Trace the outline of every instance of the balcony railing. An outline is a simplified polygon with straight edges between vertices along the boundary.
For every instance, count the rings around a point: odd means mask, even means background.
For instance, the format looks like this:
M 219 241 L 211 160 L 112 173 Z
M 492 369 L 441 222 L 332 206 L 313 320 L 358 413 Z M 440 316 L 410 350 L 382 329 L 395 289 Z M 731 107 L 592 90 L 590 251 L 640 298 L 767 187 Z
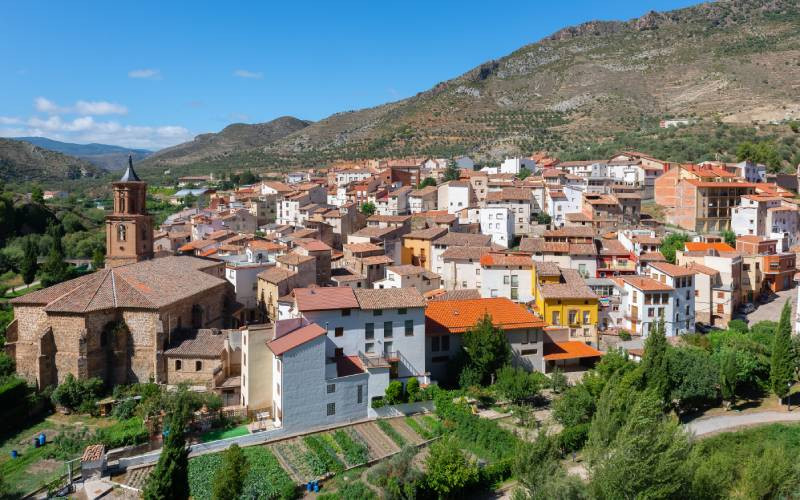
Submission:
M 358 352 L 358 357 L 366 369 L 374 368 L 386 368 L 390 367 L 392 362 L 398 361 L 400 357 L 399 351 L 388 351 L 390 352 L 378 353 L 366 353 Z

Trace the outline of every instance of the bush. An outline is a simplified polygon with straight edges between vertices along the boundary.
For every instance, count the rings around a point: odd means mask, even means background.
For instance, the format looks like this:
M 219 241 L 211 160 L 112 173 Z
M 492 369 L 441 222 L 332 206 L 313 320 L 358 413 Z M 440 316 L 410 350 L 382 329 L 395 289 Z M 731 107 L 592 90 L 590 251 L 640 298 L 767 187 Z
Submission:
M 619 330 L 618 333 L 620 340 L 625 341 L 630 341 L 632 337 L 630 332 L 626 330 Z
M 15 360 L 4 351 L 0 351 L 0 378 L 8 376 L 13 374 L 16 368 L 15 364 Z
M 468 459 L 456 443 L 449 439 L 443 439 L 431 445 L 426 462 L 426 483 L 429 489 L 436 493 L 441 498 L 446 498 L 454 495 L 477 483 L 479 479 L 478 467 Z
M 573 426 L 564 428 L 558 436 L 558 443 L 559 447 L 564 453 L 568 453 L 580 450 L 587 441 L 590 424 L 588 423 L 583 423 Z
M 101 379 L 97 378 L 92 378 L 84 380 L 77 380 L 70 372 L 66 377 L 63 383 L 58 386 L 53 392 L 51 398 L 54 404 L 62 406 L 71 410 L 79 410 L 83 412 L 89 413 L 94 410 L 94 404 L 101 394 L 103 387 L 103 383 Z
M 547 378 L 543 374 L 536 372 L 530 373 L 523 369 L 509 366 L 505 366 L 498 371 L 497 378 L 494 388 L 501 395 L 512 402 L 517 402 L 525 400 L 529 400 L 537 396 L 541 388 L 547 384 Z
M 461 442 L 470 445 L 470 450 L 479 452 L 485 459 L 500 460 L 512 457 L 517 444 L 517 439 L 511 432 L 499 426 L 497 422 L 480 418 L 472 413 L 466 405 L 454 403 L 452 394 L 441 390 L 435 399 L 436 413 L 442 419 L 444 428 L 448 430 Z
M 98 429 L 96 433 L 95 440 L 101 442 L 109 448 L 115 448 L 139 444 L 147 442 L 149 434 L 143 420 L 139 417 L 133 417 L 126 420 L 122 420 L 108 427 Z
M 421 401 L 420 396 L 420 386 L 419 382 L 417 378 L 412 377 L 406 384 L 406 391 L 408 395 L 408 401 L 410 402 Z
M 566 390 L 569 386 L 567 379 L 563 372 L 558 368 L 556 367 L 550 376 L 549 384 L 551 389 L 557 394 L 562 392 Z
M 386 404 L 384 397 L 379 396 L 372 398 L 371 405 L 372 409 L 376 409 L 384 407 Z
M 388 385 L 385 392 L 385 397 L 386 403 L 390 405 L 403 403 L 406 402 L 402 382 L 396 380 L 392 380 Z

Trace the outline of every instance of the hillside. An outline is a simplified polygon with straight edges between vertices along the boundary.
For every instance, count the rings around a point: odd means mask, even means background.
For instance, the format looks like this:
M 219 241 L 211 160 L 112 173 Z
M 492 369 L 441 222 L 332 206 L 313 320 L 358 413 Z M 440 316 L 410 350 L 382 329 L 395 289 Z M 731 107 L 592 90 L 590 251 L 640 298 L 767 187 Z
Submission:
M 35 146 L 27 142 L 0 138 L 0 179 L 4 181 L 18 182 L 33 181 L 49 182 L 79 179 L 85 177 L 96 177 L 102 174 L 102 170 L 85 160 Z
M 83 159 L 105 170 L 119 170 L 126 167 L 129 155 L 133 156 L 134 161 L 138 162 L 150 155 L 152 151 L 141 149 L 134 149 L 111 145 L 93 143 L 85 144 L 68 143 L 54 140 L 43 137 L 18 137 L 14 140 L 24 141 L 39 147 Z
M 604 142 L 620 131 L 653 130 L 664 117 L 693 117 L 711 122 L 721 121 L 736 127 L 800 117 L 800 11 L 798 2 L 787 0 L 724 0 L 663 13 L 652 12 L 631 21 L 589 23 L 564 29 L 497 60 L 486 62 L 462 75 L 409 98 L 373 108 L 336 114 L 303 128 L 271 144 L 259 143 L 250 148 L 227 152 L 224 160 L 198 146 L 183 164 L 207 167 L 282 166 L 378 156 L 469 153 L 486 160 L 517 152 L 528 153 L 537 149 L 561 150 L 575 144 Z
M 210 133 L 198 135 L 194 140 L 161 150 L 155 153 L 143 163 L 142 168 L 154 164 L 174 166 L 188 164 L 203 160 L 221 158 L 253 149 L 266 146 L 292 133 L 307 127 L 311 122 L 287 116 L 278 118 L 267 123 L 255 124 L 245 124 L 241 123 L 231 124 L 218 133 Z

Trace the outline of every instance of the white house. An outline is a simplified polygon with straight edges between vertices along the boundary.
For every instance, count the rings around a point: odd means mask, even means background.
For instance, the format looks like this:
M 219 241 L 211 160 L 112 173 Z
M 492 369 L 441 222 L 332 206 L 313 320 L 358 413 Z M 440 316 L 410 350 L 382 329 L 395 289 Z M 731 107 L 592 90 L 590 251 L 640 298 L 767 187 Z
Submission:
M 485 235 L 491 235 L 492 243 L 505 248 L 509 247 L 513 239 L 514 229 L 514 216 L 508 208 L 501 206 L 488 206 L 480 209 L 480 223 L 481 233 Z
M 674 291 L 674 313 L 672 317 L 667 319 L 673 321 L 673 332 L 680 333 L 694 331 L 696 318 L 695 309 L 695 276 L 698 272 L 693 269 L 663 262 L 649 262 L 648 267 L 650 277 L 672 287 Z
M 310 175 L 308 172 L 298 171 L 293 172 L 289 172 L 287 175 L 287 183 L 291 184 L 295 184 L 302 183 L 310 181 Z
M 436 273 L 429 271 L 423 267 L 409 264 L 408 265 L 390 266 L 386 267 L 386 278 L 373 282 L 373 288 L 379 289 L 390 288 L 413 288 L 424 294 L 429 291 L 441 288 L 441 277 Z
M 409 194 L 413 189 L 409 186 L 403 186 L 388 193 L 385 197 L 379 198 L 375 200 L 376 212 L 381 215 L 389 215 L 391 216 L 404 215 L 409 213 L 409 208 L 408 204 L 409 198 Z
M 432 242 L 431 255 L 431 269 L 442 276 L 444 267 L 443 254 L 447 249 L 455 247 L 490 247 L 492 243 L 492 235 L 455 232 L 447 232 Z
M 532 275 L 533 261 L 529 255 L 520 253 L 489 252 L 484 254 L 480 259 L 481 269 L 481 297 L 486 298 L 504 297 L 516 302 L 527 303 L 533 300 Z
M 613 279 L 619 289 L 620 305 L 618 310 L 610 313 L 612 320 L 612 326 L 626 330 L 633 334 L 646 338 L 657 325 L 658 321 L 663 318 L 667 337 L 677 335 L 673 320 L 675 316 L 674 306 L 675 288 L 646 276 L 621 276 Z
M 514 174 L 515 175 L 519 174 L 523 166 L 532 172 L 536 172 L 536 164 L 534 160 L 529 158 L 511 157 L 513 158 L 506 158 L 501 164 L 499 170 L 500 173 Z
M 437 205 L 438 191 L 436 186 L 425 186 L 427 187 L 411 191 L 408 197 L 409 212 L 412 214 L 429 211 L 437 209 Z
M 445 210 L 449 213 L 456 214 L 460 211 L 470 206 L 473 199 L 472 186 L 468 181 L 450 181 L 438 186 L 438 199 L 437 201 L 439 210 Z
M 766 182 L 766 166 L 762 164 L 755 164 L 749 161 L 742 161 L 736 165 L 738 176 L 744 178 L 746 182 L 758 183 L 761 182 Z
M 442 262 L 440 273 L 442 278 L 442 287 L 447 290 L 466 289 L 475 289 L 480 290 L 482 286 L 482 271 L 480 259 L 485 254 L 492 250 L 487 246 L 451 246 L 442 252 L 441 258 Z
M 350 169 L 346 170 L 343 170 L 336 172 L 336 185 L 342 187 L 354 182 L 365 180 L 372 177 L 373 173 L 368 169 Z

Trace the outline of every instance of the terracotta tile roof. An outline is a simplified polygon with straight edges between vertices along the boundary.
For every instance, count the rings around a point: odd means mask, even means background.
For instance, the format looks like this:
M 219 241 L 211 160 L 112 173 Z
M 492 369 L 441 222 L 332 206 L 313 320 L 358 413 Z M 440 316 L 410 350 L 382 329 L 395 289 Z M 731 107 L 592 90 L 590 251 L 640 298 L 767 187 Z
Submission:
M 439 289 L 437 294 L 431 294 L 428 298 L 431 300 L 449 300 L 453 301 L 458 300 L 480 300 L 481 298 L 480 290 L 476 289 L 467 289 L 445 290 Z
M 183 252 L 189 252 L 205 248 L 209 246 L 216 245 L 218 242 L 214 240 L 206 239 L 202 239 L 200 240 L 196 240 L 185 244 L 178 248 L 178 251 Z
M 340 309 L 359 308 L 359 305 L 352 289 L 348 287 L 316 287 L 314 288 L 298 288 L 294 289 L 294 294 L 298 309 L 301 312 Z
M 432 240 L 436 239 L 446 233 L 447 233 L 447 228 L 433 227 L 429 228 L 410 232 L 403 236 L 403 238 L 413 239 Z
M 317 240 L 312 240 L 308 241 L 297 242 L 297 245 L 300 246 L 308 251 L 331 251 L 332 249 L 330 246 L 321 241 Z
M 711 249 L 715 250 L 719 252 L 735 252 L 735 249 L 726 243 L 722 242 L 715 242 L 711 243 L 705 242 L 686 242 L 685 247 L 686 251 L 694 252 L 697 251 L 705 251 Z
M 351 234 L 352 236 L 367 237 L 376 239 L 380 239 L 386 237 L 393 238 L 397 231 L 397 228 L 390 227 L 386 228 L 372 227 L 365 227 Z
M 471 185 L 469 181 L 461 181 L 459 180 L 457 181 L 453 180 L 455 181 L 450 181 L 443 184 L 452 187 L 470 187 Z
M 756 183 L 740 182 L 709 182 L 692 179 L 683 179 L 687 182 L 697 187 L 706 188 L 756 188 Z
M 337 372 L 337 377 L 344 377 L 361 373 L 365 371 L 363 364 L 358 356 L 340 356 L 336 358 Z
M 425 307 L 426 301 L 420 292 L 415 288 L 390 288 L 388 289 L 358 289 L 354 290 L 355 296 L 361 309 L 379 309 L 402 308 Z
M 594 244 L 587 243 L 583 244 L 575 243 L 570 243 L 569 246 L 568 253 L 571 255 L 590 255 L 594 256 L 597 255 L 597 250 Z
M 311 323 L 284 334 L 277 338 L 272 340 L 267 343 L 270 349 L 274 354 L 279 356 L 297 347 L 321 336 L 327 333 L 325 329 L 316 323 Z
M 332 272 L 331 279 L 337 282 L 343 282 L 358 281 L 365 280 L 367 277 L 358 273 L 355 273 L 348 269 L 344 268 L 339 268 L 337 269 L 332 269 L 331 274 Z
M 361 258 L 362 263 L 367 265 L 384 264 L 391 264 L 395 261 L 389 257 L 385 255 L 379 255 L 366 257 Z
M 535 253 L 565 253 L 569 252 L 569 243 L 565 242 L 546 242 L 543 238 L 535 237 L 525 237 L 520 241 L 519 248 L 520 252 Z
M 618 256 L 623 255 L 630 255 L 630 251 L 624 247 L 624 245 L 619 241 L 615 239 L 605 239 L 605 238 L 601 240 L 602 247 L 600 253 L 602 255 Z
M 495 252 L 491 252 L 483 255 L 480 260 L 481 266 L 518 266 L 530 268 L 533 264 L 532 258 L 526 254 L 513 253 Z
M 480 261 L 481 257 L 492 250 L 492 247 L 482 246 L 450 246 L 442 254 L 442 258 L 445 260 L 453 259 L 454 260 L 472 260 L 476 262 Z
M 279 255 L 276 259 L 276 261 L 286 265 L 298 265 L 315 260 L 315 258 L 311 256 L 306 256 L 294 253 L 287 253 L 289 254 Z
M 661 252 L 646 252 L 638 256 L 639 261 L 644 262 L 649 262 L 653 261 L 660 262 L 666 262 L 665 258 Z
M 662 238 L 658 237 L 654 237 L 645 235 L 640 235 L 634 234 L 630 236 L 631 240 L 638 243 L 648 245 L 660 245 L 662 242 Z
M 263 182 L 263 184 L 275 190 L 280 193 L 293 192 L 295 189 L 284 183 L 276 181 L 270 182 Z
M 227 335 L 218 329 L 202 329 L 185 334 L 184 338 L 174 339 L 173 341 L 163 353 L 169 357 L 187 357 L 210 358 L 214 359 L 218 358 L 224 347 L 224 341 Z
M 696 272 L 690 268 L 676 265 L 665 262 L 650 262 L 649 266 L 665 274 L 675 277 L 688 276 L 696 274 Z
M 367 218 L 367 222 L 384 222 L 399 223 L 403 223 L 411 219 L 411 215 L 397 215 L 399 216 L 385 215 L 375 214 Z
M 548 361 L 597 357 L 603 356 L 602 352 L 582 342 L 576 341 L 565 341 L 563 342 L 548 342 L 544 343 L 543 350 L 544 360 Z
M 344 244 L 342 249 L 355 253 L 371 252 L 372 251 L 383 250 L 383 248 L 372 243 L 351 243 L 349 244 Z
M 247 246 L 252 249 L 256 250 L 273 251 L 277 251 L 286 250 L 286 246 L 271 241 L 259 240 L 254 240 L 249 242 Z
M 546 299 L 565 299 L 569 298 L 586 299 L 597 299 L 598 297 L 588 286 L 585 281 L 576 270 L 568 269 L 560 269 L 561 276 L 565 282 L 563 283 L 547 283 L 539 285 L 539 290 L 542 296 Z
M 99 460 L 104 456 L 105 452 L 105 446 L 102 444 L 94 444 L 86 447 L 81 458 L 81 462 L 91 462 Z
M 652 278 L 641 276 L 620 276 L 618 279 L 625 282 L 638 289 L 644 291 L 671 291 L 675 289 Z
M 209 257 L 217 253 L 220 248 L 221 250 L 221 246 L 218 250 L 218 248 L 213 248 L 207 249 L 202 251 L 197 254 L 200 257 Z
M 590 222 L 593 220 L 591 216 L 586 214 L 582 212 L 574 212 L 565 214 L 566 220 L 573 222 Z
M 561 271 L 558 265 L 554 262 L 538 262 L 538 261 L 533 263 L 536 271 L 536 275 L 540 277 L 543 276 L 561 276 Z
M 287 280 L 291 277 L 296 275 L 297 273 L 284 268 L 276 267 L 272 267 L 258 274 L 258 278 L 274 284 L 278 284 Z
M 689 268 L 697 272 L 712 276 L 719 274 L 719 271 L 710 267 L 701 264 L 695 263 L 690 263 Z
M 186 256 L 170 256 L 102 270 L 13 299 L 11 303 L 17 305 L 44 305 L 47 312 L 73 312 L 77 313 L 125 308 L 159 309 L 195 295 L 218 287 L 223 288 L 227 281 L 202 271 L 219 264 L 212 261 Z
M 509 187 L 504 187 L 499 191 L 492 191 L 486 194 L 486 201 L 497 201 L 501 202 L 506 201 L 519 201 L 530 202 L 533 197 L 532 191 L 530 189 Z
M 394 273 L 402 276 L 403 275 L 423 274 L 426 270 L 424 267 L 409 264 L 405 265 L 393 266 L 389 266 L 385 269 Z
M 510 330 L 526 328 L 541 328 L 547 324 L 523 306 L 513 302 L 506 297 L 458 300 L 434 300 L 429 302 L 426 311 L 426 334 L 463 333 L 473 327 L 484 315 L 489 314 L 494 325 L 503 330 Z
M 491 235 L 453 232 L 449 232 L 432 241 L 434 245 L 445 245 L 449 247 L 454 246 L 489 246 L 491 243 Z
M 409 195 L 416 197 L 421 197 L 428 196 L 432 194 L 437 193 L 438 190 L 436 186 L 427 186 L 423 188 L 411 191 Z

